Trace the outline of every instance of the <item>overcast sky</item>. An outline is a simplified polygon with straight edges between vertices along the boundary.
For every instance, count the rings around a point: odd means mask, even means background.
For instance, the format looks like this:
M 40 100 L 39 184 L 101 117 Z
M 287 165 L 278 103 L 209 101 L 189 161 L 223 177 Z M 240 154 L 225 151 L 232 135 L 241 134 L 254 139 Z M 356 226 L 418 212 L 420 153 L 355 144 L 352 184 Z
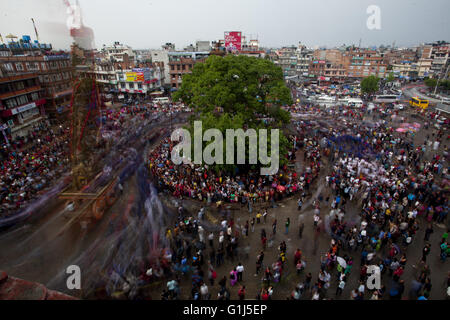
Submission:
M 210 40 L 224 39 L 223 31 L 241 31 L 249 38 L 258 37 L 261 45 L 267 47 L 277 47 L 287 45 L 297 45 L 299 41 L 310 47 L 319 46 L 357 45 L 362 38 L 362 46 L 384 45 L 391 44 L 395 41 L 397 46 L 410 46 L 438 40 L 450 41 L 450 0 L 444 0 L 79 0 L 82 10 L 84 24 L 94 30 L 96 47 L 100 47 L 104 44 L 111 44 L 115 41 L 130 45 L 135 49 L 158 48 L 166 42 L 175 43 L 178 50 L 197 40 Z M 0 0 L 0 32 L 5 40 L 5 36 L 10 33 L 17 36 L 28 35 L 35 39 L 31 18 L 35 18 L 41 42 L 52 43 L 55 48 L 67 49 L 72 41 L 66 23 L 67 18 L 66 7 L 63 0 Z M 369 16 L 366 12 L 368 5 L 378 5 L 381 11 L 381 30 L 369 30 L 365 24 Z M 75 0 L 68 1 L 75 4 Z

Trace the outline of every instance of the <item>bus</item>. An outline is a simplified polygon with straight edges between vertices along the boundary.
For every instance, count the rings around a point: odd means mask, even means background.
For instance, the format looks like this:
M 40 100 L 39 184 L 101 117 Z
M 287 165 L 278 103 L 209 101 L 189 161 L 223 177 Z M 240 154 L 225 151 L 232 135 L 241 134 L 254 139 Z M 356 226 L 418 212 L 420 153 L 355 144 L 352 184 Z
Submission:
M 321 95 L 315 99 L 315 103 L 319 105 L 320 106 L 324 106 L 328 108 L 329 107 L 335 104 L 336 100 L 334 97 L 326 96 L 328 95 Z
M 351 106 L 359 108 L 363 106 L 363 101 L 361 99 L 357 98 L 351 98 L 349 99 L 348 100 L 348 105 Z
M 409 102 L 410 106 L 417 107 L 418 107 L 424 110 L 429 106 L 429 100 L 423 99 L 421 99 L 417 97 L 412 97 L 410 101 Z
M 171 100 L 167 97 L 155 97 L 157 98 L 153 98 L 153 102 L 158 103 L 169 103 L 170 101 Z
M 399 97 L 396 95 L 376 95 L 374 101 L 374 102 L 379 103 L 394 103 L 398 101 L 399 101 Z

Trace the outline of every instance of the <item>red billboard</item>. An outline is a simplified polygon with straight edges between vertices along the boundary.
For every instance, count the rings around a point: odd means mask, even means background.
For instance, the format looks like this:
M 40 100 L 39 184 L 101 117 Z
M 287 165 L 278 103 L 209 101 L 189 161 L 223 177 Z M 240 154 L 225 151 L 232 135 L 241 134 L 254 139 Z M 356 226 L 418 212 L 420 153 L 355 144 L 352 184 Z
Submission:
M 232 32 L 225 32 L 224 37 L 225 44 L 226 50 L 233 51 L 240 51 L 241 49 L 241 32 L 234 31 Z

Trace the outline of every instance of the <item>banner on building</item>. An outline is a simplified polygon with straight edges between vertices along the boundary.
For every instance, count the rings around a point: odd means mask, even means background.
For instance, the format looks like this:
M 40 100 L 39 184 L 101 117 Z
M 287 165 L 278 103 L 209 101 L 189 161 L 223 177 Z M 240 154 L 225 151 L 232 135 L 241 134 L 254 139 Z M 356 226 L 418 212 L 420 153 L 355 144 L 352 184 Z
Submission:
M 137 81 L 137 73 L 135 72 L 128 72 L 130 73 L 126 73 L 126 81 L 129 82 L 133 82 Z
M 137 81 L 141 82 L 148 81 L 151 79 L 151 69 L 149 68 L 133 68 L 132 71 L 136 73 L 137 73 Z
M 231 32 L 225 32 L 224 35 L 225 46 L 227 50 L 232 51 L 239 51 L 241 50 L 242 38 L 241 32 L 233 31 Z

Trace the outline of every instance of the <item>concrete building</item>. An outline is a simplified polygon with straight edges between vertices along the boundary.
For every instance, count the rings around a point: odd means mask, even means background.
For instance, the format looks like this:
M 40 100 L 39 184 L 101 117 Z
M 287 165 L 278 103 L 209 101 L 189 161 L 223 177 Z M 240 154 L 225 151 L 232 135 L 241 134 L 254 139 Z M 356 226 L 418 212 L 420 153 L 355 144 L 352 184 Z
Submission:
M 278 50 L 276 50 L 276 58 L 274 61 L 274 63 L 282 68 L 284 77 L 289 77 L 296 76 L 297 74 L 297 59 L 296 52 L 297 48 L 294 46 L 290 46 L 292 47 L 284 47 Z
M 309 76 L 314 76 L 320 82 L 335 82 L 340 83 L 344 82 L 348 78 L 348 73 L 349 57 L 341 52 L 342 51 L 335 49 L 330 50 L 315 50 L 312 55 L 312 59 L 309 66 L 308 70 Z
M 196 41 L 195 51 L 198 52 L 207 52 L 211 51 L 211 48 L 210 41 Z
M 27 43 L 17 43 L 10 45 L 4 45 L 0 46 L 0 51 L 4 53 L 0 57 L 0 65 L 2 66 L 4 75 L 9 76 L 18 75 L 24 73 L 33 73 L 37 74 L 41 86 L 44 91 L 44 98 L 46 99 L 45 112 L 51 119 L 59 122 L 65 121 L 69 110 L 70 99 L 72 92 L 72 78 L 73 70 L 70 55 L 64 52 L 60 52 L 37 50 L 31 47 L 31 42 Z M 14 50 L 7 50 L 13 46 Z
M 376 76 L 380 78 L 384 78 L 387 74 L 387 65 L 384 63 L 383 58 L 378 52 L 374 50 L 360 49 L 352 49 L 345 53 L 349 58 L 348 73 L 348 77 L 352 79 L 361 79 L 372 75 Z
M 181 85 L 182 81 L 182 76 L 187 73 L 191 73 L 192 68 L 196 63 L 205 61 L 210 54 L 210 52 L 169 52 L 169 76 L 171 89 L 174 90 L 178 89 Z
M 130 61 L 134 62 L 135 58 L 135 55 L 131 47 L 118 43 L 120 42 L 116 42 L 111 46 L 106 46 L 104 45 L 101 51 L 105 54 L 105 58 L 110 61 L 115 62 L 123 62 L 127 60 Z
M 307 78 L 309 75 L 309 66 L 312 60 L 313 56 L 313 51 L 308 49 L 303 45 L 299 43 L 299 44 L 296 51 L 297 59 L 297 75 L 301 78 Z
M 2 130 L 7 135 L 14 139 L 19 136 L 25 136 L 32 130 L 34 125 L 46 120 L 44 107 L 46 100 L 44 97 L 45 94 L 39 82 L 38 74 L 31 72 L 21 72 L 14 75 L 8 71 L 9 76 L 5 76 L 4 68 L 1 66 L 3 76 L 0 79 L 0 109 L 1 121 L 0 125 Z

